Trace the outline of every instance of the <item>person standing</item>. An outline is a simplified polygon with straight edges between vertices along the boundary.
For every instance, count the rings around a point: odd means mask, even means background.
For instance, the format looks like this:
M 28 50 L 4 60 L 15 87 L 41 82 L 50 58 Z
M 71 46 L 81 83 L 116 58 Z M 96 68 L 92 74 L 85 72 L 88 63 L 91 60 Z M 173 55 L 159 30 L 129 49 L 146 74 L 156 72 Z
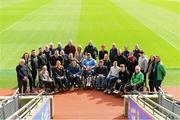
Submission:
M 126 67 L 127 60 L 126 62 L 126 57 L 123 55 L 121 50 L 119 49 L 118 48 L 117 53 L 114 57 L 114 60 L 118 62 L 118 66 L 120 66 L 120 64 L 124 64 Z
M 92 41 L 89 41 L 88 45 L 85 47 L 84 51 L 84 55 L 87 55 L 85 54 L 90 53 L 92 57 L 92 58 L 96 60 L 96 59 L 98 55 L 98 51 L 96 47 L 94 46 Z
M 27 75 L 29 82 L 30 92 L 34 92 L 32 91 L 33 83 L 32 74 L 31 73 L 32 69 L 30 63 L 30 58 L 29 53 L 25 52 L 27 53 L 24 53 L 22 57 L 25 61 L 25 66 L 26 66 L 28 73 L 28 77 Z
M 138 65 L 138 62 L 136 58 L 133 54 L 133 52 L 130 52 L 127 59 L 127 69 L 129 72 L 131 78 L 132 76 L 132 75 L 135 71 L 135 66 Z
M 105 45 L 101 45 L 101 50 L 99 52 L 99 60 L 100 60 L 104 59 L 104 55 L 109 53 L 107 52 L 109 51 L 105 50 Z
M 140 56 L 138 60 L 138 65 L 140 66 L 141 70 L 141 71 L 144 75 L 144 79 L 145 85 L 146 87 L 146 73 L 145 72 L 147 68 L 148 61 L 144 53 L 144 51 L 140 51 Z
M 26 66 L 25 65 L 25 60 L 24 59 L 20 59 L 19 63 L 20 64 L 16 66 L 17 79 L 18 83 L 19 93 L 23 93 L 21 92 L 26 93 L 27 91 L 27 87 L 28 75 L 28 71 Z
M 114 57 L 117 53 L 117 50 L 115 42 L 114 44 L 113 42 L 112 47 L 110 50 L 109 58 L 111 62 L 111 65 L 114 61 Z
M 147 68 L 145 73 L 148 75 L 149 83 L 150 92 L 154 92 L 154 86 L 155 88 L 154 83 L 153 69 L 155 62 L 155 57 L 156 56 L 152 55 L 149 60 L 148 63 Z
M 76 50 L 76 48 L 73 44 L 71 39 L 66 46 L 65 45 L 64 51 L 68 56 L 70 52 L 71 53 L 72 53 L 74 57 Z
M 82 65 L 82 61 L 84 56 L 83 54 L 82 47 L 80 44 L 77 48 L 77 51 L 75 53 L 75 58 L 77 61 L 77 63 L 81 66 Z
M 129 53 L 128 46 L 126 45 L 124 48 L 123 54 L 127 59 L 129 55 Z
M 163 64 L 162 64 L 160 60 L 160 56 L 156 56 L 155 61 L 157 63 L 155 63 L 153 71 L 155 80 L 154 83 L 155 81 L 155 86 L 157 93 L 159 91 L 159 87 L 161 87 L 161 84 L 164 79 L 165 75 L 166 75 L 166 71 Z
M 35 83 L 38 70 L 38 59 L 36 53 L 35 49 L 34 51 L 33 49 L 31 52 L 31 57 L 30 58 L 31 62 L 31 66 L 32 70 L 31 69 L 32 77 L 32 81 L 33 79 L 32 83 L 33 87 L 36 87 Z

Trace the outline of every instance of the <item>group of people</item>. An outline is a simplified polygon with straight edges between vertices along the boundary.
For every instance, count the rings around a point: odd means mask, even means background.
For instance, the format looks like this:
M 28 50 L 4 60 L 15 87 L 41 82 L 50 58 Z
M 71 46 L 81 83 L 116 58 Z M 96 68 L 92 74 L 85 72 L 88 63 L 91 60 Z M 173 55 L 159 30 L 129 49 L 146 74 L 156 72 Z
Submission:
M 143 50 L 136 44 L 134 50 L 130 51 L 126 45 L 123 50 L 117 48 L 115 43 L 112 44 L 112 48 L 108 52 L 105 45 L 101 45 L 101 49 L 99 51 L 92 41 L 89 41 L 88 45 L 83 49 L 80 44 L 76 47 L 70 40 L 66 46 L 62 48 L 62 44 L 58 42 L 58 46 L 55 48 L 53 42 L 43 48 L 39 48 L 38 54 L 33 48 L 30 55 L 28 52 L 24 53 L 18 64 L 16 68 L 19 92 L 27 93 L 27 84 L 29 83 L 30 92 L 34 92 L 34 88 L 38 87 L 36 83 L 42 81 L 49 90 L 49 92 L 53 92 L 57 90 L 61 92 L 74 88 L 90 87 L 94 87 L 95 89 L 104 91 L 104 93 L 111 94 L 112 92 L 118 94 L 123 94 L 125 89 L 126 84 L 126 91 L 138 90 L 139 87 L 146 86 L 146 77 L 148 78 L 149 86 L 151 92 L 154 92 L 155 88 L 157 92 L 165 76 L 166 72 L 164 67 L 161 61 L 159 56 L 152 55 L 149 60 L 147 58 Z

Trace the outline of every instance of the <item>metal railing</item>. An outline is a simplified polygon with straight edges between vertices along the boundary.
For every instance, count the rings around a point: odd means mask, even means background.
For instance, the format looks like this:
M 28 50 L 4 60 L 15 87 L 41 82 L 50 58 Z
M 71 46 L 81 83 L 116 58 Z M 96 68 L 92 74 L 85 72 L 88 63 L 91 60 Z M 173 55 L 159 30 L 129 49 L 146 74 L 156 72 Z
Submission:
M 135 100 L 139 103 L 140 100 L 143 105 L 144 109 L 147 107 L 152 110 L 152 113 L 154 117 L 159 118 L 155 115 L 158 115 L 165 119 L 180 119 L 180 116 L 176 114 L 162 106 L 148 98 L 144 95 L 137 91 L 135 91 L 133 92 L 137 94 L 137 95 L 136 99 L 130 95 L 128 96 Z
M 16 89 L 16 90 L 12 96 L 8 97 L 5 99 L 1 101 L 0 102 L 0 119 L 4 119 L 3 120 L 10 116 L 11 115 L 19 109 L 19 102 L 18 89 Z
M 160 91 L 158 95 L 158 101 L 160 105 L 168 109 L 174 113 L 180 115 L 180 101 L 177 100 L 173 98 L 171 98 L 165 94 L 164 95 L 164 91 L 160 88 Z
M 21 119 L 27 115 L 29 115 L 30 117 L 32 109 L 36 107 L 37 108 L 38 107 L 38 103 L 41 101 L 43 101 L 43 93 L 45 92 L 42 92 L 36 96 L 25 105 L 21 108 L 8 118 L 6 119 L 8 120 L 17 119 Z

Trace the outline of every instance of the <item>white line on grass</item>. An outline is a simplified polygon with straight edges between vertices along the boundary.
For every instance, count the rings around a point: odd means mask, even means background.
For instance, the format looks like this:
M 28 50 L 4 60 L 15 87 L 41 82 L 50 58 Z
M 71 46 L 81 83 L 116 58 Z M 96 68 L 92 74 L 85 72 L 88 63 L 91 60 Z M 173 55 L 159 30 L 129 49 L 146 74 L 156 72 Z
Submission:
M 36 12 L 41 9 L 49 5 L 50 4 L 47 4 L 43 5 L 39 8 L 35 10 L 33 10 L 33 11 L 29 13 L 25 16 L 13 24 L 9 26 L 1 31 L 0 30 L 0 34 L 1 34 L 6 31 L 15 26 L 18 24 L 22 23 L 20 22 L 22 21 Z

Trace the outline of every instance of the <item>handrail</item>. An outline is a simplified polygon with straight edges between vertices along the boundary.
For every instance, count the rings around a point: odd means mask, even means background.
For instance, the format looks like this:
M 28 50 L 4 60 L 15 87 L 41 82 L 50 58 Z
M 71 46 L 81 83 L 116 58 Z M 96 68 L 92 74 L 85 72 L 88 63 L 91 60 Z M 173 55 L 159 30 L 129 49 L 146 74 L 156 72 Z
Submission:
M 10 96 L 7 98 L 1 101 L 0 100 L 0 104 L 2 104 L 9 100 L 14 99 L 14 98 L 17 94 L 19 90 L 20 89 L 16 89 L 16 90 L 12 96 Z
M 145 103 L 144 100 L 139 96 L 141 96 L 145 99 L 151 103 L 156 107 L 157 107 L 163 111 L 167 113 L 169 113 L 169 114 L 165 116 L 167 117 L 170 113 L 172 115 L 177 118 L 180 119 L 180 116 L 176 114 L 171 111 L 170 111 L 162 106 L 156 103 L 142 94 L 138 91 L 133 91 L 137 93 L 138 93 L 137 100 L 138 103 L 138 99 L 142 102 L 144 102 L 143 104 L 146 105 Z M 156 109 L 153 109 L 153 113 L 154 111 Z
M 19 115 L 17 114 L 19 114 L 23 111 L 27 110 L 36 100 L 38 98 L 43 96 L 41 95 L 45 92 L 43 92 L 39 93 L 36 97 L 35 95 L 35 98 L 34 98 L 21 108 L 17 111 L 11 116 L 8 118 L 6 119 L 10 120 L 15 118 L 13 117 L 18 117 L 19 119 Z

